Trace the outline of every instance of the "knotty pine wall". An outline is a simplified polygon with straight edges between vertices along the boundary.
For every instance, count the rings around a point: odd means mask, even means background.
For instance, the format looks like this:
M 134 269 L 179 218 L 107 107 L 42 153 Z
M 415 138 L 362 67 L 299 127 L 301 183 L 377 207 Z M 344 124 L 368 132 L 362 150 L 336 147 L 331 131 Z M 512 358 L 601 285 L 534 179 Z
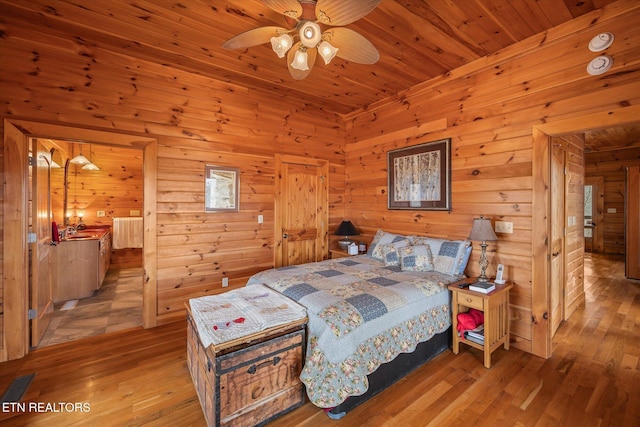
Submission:
M 237 85 L 187 73 L 92 47 L 80 45 L 81 41 L 43 37 L 29 29 L 6 28 L 0 43 L 4 66 L 0 70 L 0 113 L 3 117 L 75 126 L 157 138 L 157 244 L 158 324 L 180 319 L 184 317 L 184 303 L 188 298 L 225 291 L 221 286 L 222 277 L 229 277 L 230 288 L 243 286 L 250 275 L 273 266 L 274 222 L 274 157 L 276 153 L 327 159 L 329 163 L 329 229 L 334 229 L 344 216 L 344 125 L 338 116 L 271 94 L 253 92 Z M 204 169 L 206 164 L 240 167 L 240 213 L 204 213 Z M 99 162 L 101 146 L 91 146 Z M 263 225 L 256 222 L 259 214 L 265 216 Z
M 514 234 L 497 233 L 499 241 L 489 243 L 490 275 L 494 275 L 498 262 L 505 265 L 506 278 L 516 283 L 511 294 L 512 338 L 518 348 L 544 355 L 545 342 L 532 342 L 545 334 L 534 335 L 533 328 L 545 314 L 534 310 L 534 295 L 545 292 L 546 283 L 533 283 L 533 222 L 546 215 L 545 209 L 533 212 L 534 178 L 533 127 L 640 103 L 640 9 L 625 1 L 626 8 L 612 8 L 577 19 L 503 50 L 498 54 L 478 61 L 426 82 L 350 117 L 347 124 L 346 215 L 370 238 L 379 228 L 401 233 L 416 233 L 455 238 L 468 238 L 473 218 L 480 215 L 513 223 Z M 387 210 L 387 151 L 436 140 L 452 138 L 452 212 Z M 586 73 L 587 63 L 598 55 L 588 50 L 589 40 L 604 30 L 615 33 L 616 41 L 607 53 L 614 57 L 614 66 L 608 73 L 594 78 Z M 480 249 L 476 241 L 467 274 L 477 275 Z M 583 130 L 594 125 L 584 119 Z
M 604 222 L 596 225 L 603 228 L 604 253 L 625 254 L 625 199 L 626 167 L 640 166 L 640 147 L 626 149 L 606 151 L 598 153 L 586 153 L 585 158 L 586 177 L 604 177 Z M 615 212 L 608 211 L 615 208 Z

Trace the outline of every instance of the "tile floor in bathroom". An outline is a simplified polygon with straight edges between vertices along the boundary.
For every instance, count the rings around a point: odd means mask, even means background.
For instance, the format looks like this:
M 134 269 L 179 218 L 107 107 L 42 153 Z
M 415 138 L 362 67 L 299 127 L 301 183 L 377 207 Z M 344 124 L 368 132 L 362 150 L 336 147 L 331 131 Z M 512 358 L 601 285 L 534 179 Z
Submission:
M 93 296 L 79 300 L 72 309 L 61 310 L 66 302 L 55 303 L 53 318 L 38 348 L 119 330 L 142 326 L 142 298 L 143 268 L 129 268 L 125 269 L 109 269 L 101 288 L 95 292 Z

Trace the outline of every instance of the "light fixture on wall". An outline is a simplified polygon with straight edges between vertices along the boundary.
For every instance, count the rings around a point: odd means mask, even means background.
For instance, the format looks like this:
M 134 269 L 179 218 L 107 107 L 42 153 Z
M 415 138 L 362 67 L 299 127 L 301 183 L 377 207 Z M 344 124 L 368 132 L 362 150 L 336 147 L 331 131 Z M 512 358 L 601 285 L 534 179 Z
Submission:
M 84 170 L 97 171 L 101 169 L 95 165 L 91 160 L 88 161 L 90 162 L 81 167 Z M 91 151 L 91 145 L 89 145 L 89 150 L 90 160 L 92 156 Z
M 270 42 L 273 50 L 279 58 L 287 57 L 287 65 L 292 77 L 297 80 L 304 79 L 311 71 L 317 55 L 322 57 L 326 66 L 336 56 L 354 63 L 372 64 L 378 61 L 379 53 L 372 43 L 355 31 L 343 27 L 363 17 L 376 8 L 381 0 L 361 0 L 357 2 L 346 2 L 342 0 L 281 0 L 263 2 L 275 11 L 284 15 L 286 22 L 294 27 L 290 29 L 274 26 L 266 26 L 244 32 L 226 41 L 221 47 L 229 50 L 242 49 Z M 323 32 L 319 23 L 332 27 Z
M 359 235 L 359 233 L 353 224 L 347 220 L 343 220 L 335 231 L 334 235 L 344 236 L 345 237 L 338 242 L 341 248 L 346 252 L 348 252 L 348 246 L 354 242 L 348 238 L 351 236 Z
M 488 260 L 486 255 L 487 241 L 494 241 L 498 240 L 496 235 L 492 227 L 490 219 L 484 218 L 481 214 L 480 218 L 474 218 L 471 232 L 468 238 L 473 241 L 481 241 L 480 245 L 482 250 L 479 262 L 481 270 L 481 274 L 478 278 L 478 281 L 483 282 L 487 282 L 486 269 L 488 265 Z

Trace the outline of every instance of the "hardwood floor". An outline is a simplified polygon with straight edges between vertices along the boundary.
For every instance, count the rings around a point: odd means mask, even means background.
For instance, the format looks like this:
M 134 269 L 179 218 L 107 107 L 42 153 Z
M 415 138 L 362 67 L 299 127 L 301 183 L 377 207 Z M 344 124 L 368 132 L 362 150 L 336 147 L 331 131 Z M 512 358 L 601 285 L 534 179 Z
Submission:
M 623 258 L 585 254 L 586 302 L 559 330 L 554 339 L 554 356 L 546 360 L 512 348 L 508 351 L 499 348 L 493 355 L 491 369 L 483 368 L 481 352 L 464 346 L 458 356 L 446 351 L 370 401 L 354 410 L 341 420 L 331 420 L 319 409 L 309 403 L 269 424 L 275 426 L 447 426 L 451 425 L 498 426 L 640 426 L 640 282 L 624 280 Z M 16 376 L 37 373 L 22 402 L 49 412 L 23 411 L 15 407 L 0 406 L 0 422 L 17 426 L 36 425 L 167 426 L 201 426 L 206 424 L 186 365 L 185 346 L 185 323 L 181 322 L 148 330 L 138 329 L 112 333 L 35 350 L 23 359 L 0 364 L 0 390 L 2 394 Z M 70 406 L 84 403 L 83 411 L 67 412 Z

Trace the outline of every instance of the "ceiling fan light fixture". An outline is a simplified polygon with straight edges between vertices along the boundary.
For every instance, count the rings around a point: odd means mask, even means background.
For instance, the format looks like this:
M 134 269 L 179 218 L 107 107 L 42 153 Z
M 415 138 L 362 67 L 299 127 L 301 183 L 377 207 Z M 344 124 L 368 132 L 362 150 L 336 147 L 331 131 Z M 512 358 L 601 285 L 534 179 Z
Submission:
M 279 58 L 283 58 L 292 46 L 293 44 L 293 38 L 288 34 L 283 34 L 279 36 L 270 38 L 271 42 L 273 51 L 277 54 Z
M 302 24 L 299 30 L 299 34 L 302 45 L 308 48 L 312 48 L 316 47 L 321 40 L 322 36 L 320 26 L 316 23 L 312 21 L 307 21 Z
M 308 55 L 305 49 L 300 49 L 295 52 L 295 55 L 291 65 L 292 68 L 302 71 L 305 71 L 309 69 L 308 64 Z
M 334 47 L 330 43 L 326 41 L 322 41 L 318 46 L 318 52 L 323 59 L 327 66 L 330 62 L 336 55 L 339 49 Z

